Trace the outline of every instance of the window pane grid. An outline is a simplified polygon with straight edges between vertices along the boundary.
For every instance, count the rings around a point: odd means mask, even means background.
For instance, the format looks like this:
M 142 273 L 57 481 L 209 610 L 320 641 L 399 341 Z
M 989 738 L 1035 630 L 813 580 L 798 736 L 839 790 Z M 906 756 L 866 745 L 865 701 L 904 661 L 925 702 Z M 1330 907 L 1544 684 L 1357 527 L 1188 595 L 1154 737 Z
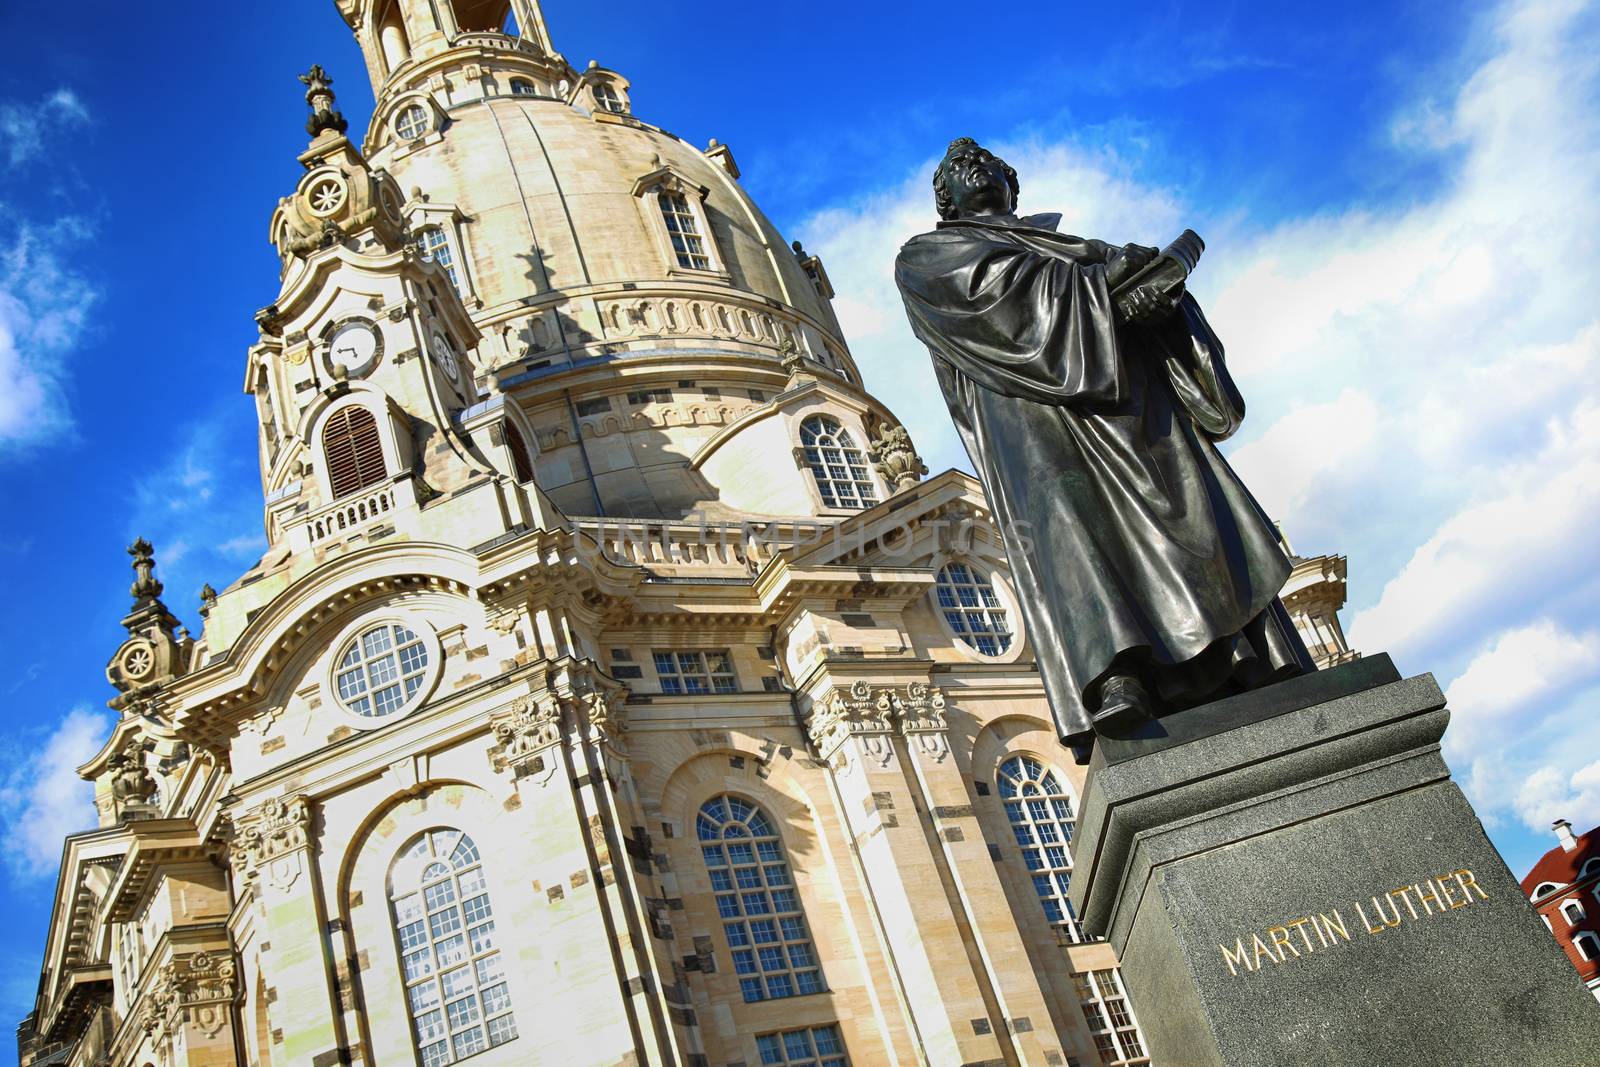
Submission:
M 1140 1033 L 1119 974 L 1115 969 L 1104 969 L 1086 973 L 1073 974 L 1073 979 L 1082 1008 L 1098 1049 L 1110 1067 L 1149 1063 Z
M 398 711 L 421 687 L 428 665 L 427 647 L 413 631 L 399 624 L 385 623 L 367 630 L 355 639 L 340 658 L 340 670 L 335 678 L 339 697 L 347 709 L 365 717 L 383 717 Z
M 813 416 L 802 423 L 800 432 L 804 458 L 813 473 L 825 507 L 861 509 L 876 502 L 876 491 L 867 466 L 865 454 L 855 446 L 852 436 L 836 420 L 823 416 Z
M 420 231 L 416 239 L 417 247 L 423 258 L 432 260 L 445 270 L 453 286 L 459 289 L 459 279 L 452 248 L 448 238 L 440 226 L 428 226 Z
M 1007 611 L 1001 603 L 989 578 L 966 564 L 949 564 L 938 573 L 935 590 L 936 600 L 947 623 L 960 640 L 981 654 L 995 656 L 1008 650 L 1013 642 Z
M 709 651 L 653 651 L 653 660 L 662 694 L 738 693 L 738 686 L 730 655 L 727 650 Z
M 711 262 L 698 226 L 698 221 L 685 197 L 679 193 L 664 190 L 658 194 L 658 201 L 678 265 L 690 269 L 710 270 Z
M 1072 853 L 1068 851 L 1077 822 L 1071 799 L 1054 772 L 1033 756 L 1013 756 L 999 766 L 1000 801 L 1005 807 L 1006 817 L 1039 902 L 1049 923 L 1063 932 L 1069 941 L 1084 941 L 1083 929 L 1067 900 L 1067 888 L 1072 884 Z M 966 568 L 956 563 L 945 569 Z
M 408 1007 L 423 1065 L 449 1064 L 517 1037 L 509 992 L 504 980 L 504 963 L 493 942 L 492 907 L 484 885 L 478 850 L 469 837 L 455 830 L 435 830 L 425 834 L 400 857 L 411 872 L 407 881 L 396 881 L 391 902 L 399 941 Z
M 419 104 L 412 104 L 402 109 L 396 121 L 396 132 L 401 139 L 409 141 L 413 140 L 427 132 L 430 124 L 427 110 Z
M 825 989 L 811 937 L 776 830 L 762 810 L 734 795 L 724 795 L 704 803 L 697 817 L 697 833 L 714 890 L 733 890 L 714 895 L 743 999 L 752 1002 L 818 992 Z
M 847 1067 L 848 1061 L 837 1026 L 829 1025 L 757 1035 L 756 1042 L 761 1064 L 765 1067 Z

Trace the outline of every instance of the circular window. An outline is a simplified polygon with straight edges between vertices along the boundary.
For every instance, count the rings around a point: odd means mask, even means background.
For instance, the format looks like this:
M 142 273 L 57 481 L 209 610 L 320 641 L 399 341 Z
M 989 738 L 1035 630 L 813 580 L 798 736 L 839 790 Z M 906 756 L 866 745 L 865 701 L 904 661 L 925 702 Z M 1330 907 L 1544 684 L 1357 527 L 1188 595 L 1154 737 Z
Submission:
M 432 659 L 428 643 L 405 623 L 386 621 L 365 628 L 349 640 L 338 655 L 334 681 L 338 700 L 345 709 L 363 718 L 374 719 L 393 716 L 412 704 L 429 682 Z
M 936 578 L 935 594 L 940 612 L 946 624 L 956 637 L 974 651 L 987 656 L 998 656 L 1009 650 L 1014 639 L 1008 611 L 1000 599 L 990 579 L 970 564 L 950 563 L 940 570 Z
M 407 141 L 414 140 L 427 132 L 430 126 L 428 110 L 419 104 L 411 104 L 400 110 L 395 121 L 395 130 L 398 136 Z

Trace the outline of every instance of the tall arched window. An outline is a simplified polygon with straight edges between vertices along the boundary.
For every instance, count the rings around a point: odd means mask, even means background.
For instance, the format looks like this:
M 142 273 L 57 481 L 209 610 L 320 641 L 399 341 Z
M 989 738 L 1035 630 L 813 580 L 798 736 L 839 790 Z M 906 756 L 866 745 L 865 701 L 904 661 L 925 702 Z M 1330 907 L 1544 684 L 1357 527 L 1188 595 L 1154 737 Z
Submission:
M 744 1001 L 753 1002 L 824 991 L 817 958 L 781 841 L 766 812 L 735 795 L 722 795 L 705 802 L 697 816 L 697 833 Z
M 867 467 L 864 453 L 856 446 L 852 437 L 837 420 L 821 415 L 808 417 L 801 423 L 800 434 L 806 462 L 812 471 L 825 507 L 860 509 L 876 502 L 876 491 Z
M 323 431 L 323 444 L 328 476 L 333 497 L 338 498 L 382 482 L 387 474 L 377 421 L 371 411 L 359 405 L 352 404 L 338 410 L 329 418 Z
M 1076 819 L 1073 802 L 1056 773 L 1034 757 L 1021 755 L 1008 758 L 1001 766 L 998 777 L 999 792 L 1015 841 L 1020 847 L 1034 889 L 1049 921 L 1075 943 L 1084 937 L 1067 897 L 1073 861 L 1069 850 Z
M 389 883 L 407 1002 L 422 1067 L 450 1064 L 518 1037 L 502 957 L 498 950 L 494 917 L 478 850 L 472 839 L 457 829 L 441 828 L 422 833 L 396 859 Z

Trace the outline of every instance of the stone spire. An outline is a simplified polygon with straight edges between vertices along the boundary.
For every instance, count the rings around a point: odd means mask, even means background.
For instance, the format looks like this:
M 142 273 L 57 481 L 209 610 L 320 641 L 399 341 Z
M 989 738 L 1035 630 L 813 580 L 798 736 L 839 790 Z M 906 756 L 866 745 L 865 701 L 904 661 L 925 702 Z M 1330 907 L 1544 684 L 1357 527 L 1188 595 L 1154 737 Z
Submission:
M 320 64 L 316 64 L 306 73 L 298 77 L 307 87 L 305 99 L 312 112 L 306 123 L 307 133 L 315 139 L 328 131 L 341 136 L 348 130 L 348 122 L 340 112 L 334 108 L 335 96 L 331 88 L 333 80 Z
M 132 564 L 136 577 L 129 590 L 133 600 L 132 609 L 122 622 L 130 633 L 161 633 L 170 637 L 178 623 L 160 598 L 165 586 L 155 577 L 155 561 L 153 545 L 141 536 L 126 550 L 133 560 Z

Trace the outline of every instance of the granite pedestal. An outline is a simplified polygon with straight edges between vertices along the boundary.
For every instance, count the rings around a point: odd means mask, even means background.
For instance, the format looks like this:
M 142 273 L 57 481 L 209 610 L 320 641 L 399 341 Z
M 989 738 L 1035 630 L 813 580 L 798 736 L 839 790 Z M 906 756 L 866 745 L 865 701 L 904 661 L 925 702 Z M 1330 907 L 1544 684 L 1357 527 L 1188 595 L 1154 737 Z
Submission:
M 1153 724 L 1137 739 L 1100 742 L 1091 763 L 1075 845 L 1071 901 L 1089 931 L 1112 941 L 1156 1067 L 1283 1067 L 1287 1065 L 1449 1067 L 1595 1067 L 1600 1064 L 1600 1009 L 1526 900 L 1459 788 L 1451 780 L 1438 746 L 1450 714 L 1431 675 L 1402 680 L 1387 657 L 1379 656 L 1188 711 Z

